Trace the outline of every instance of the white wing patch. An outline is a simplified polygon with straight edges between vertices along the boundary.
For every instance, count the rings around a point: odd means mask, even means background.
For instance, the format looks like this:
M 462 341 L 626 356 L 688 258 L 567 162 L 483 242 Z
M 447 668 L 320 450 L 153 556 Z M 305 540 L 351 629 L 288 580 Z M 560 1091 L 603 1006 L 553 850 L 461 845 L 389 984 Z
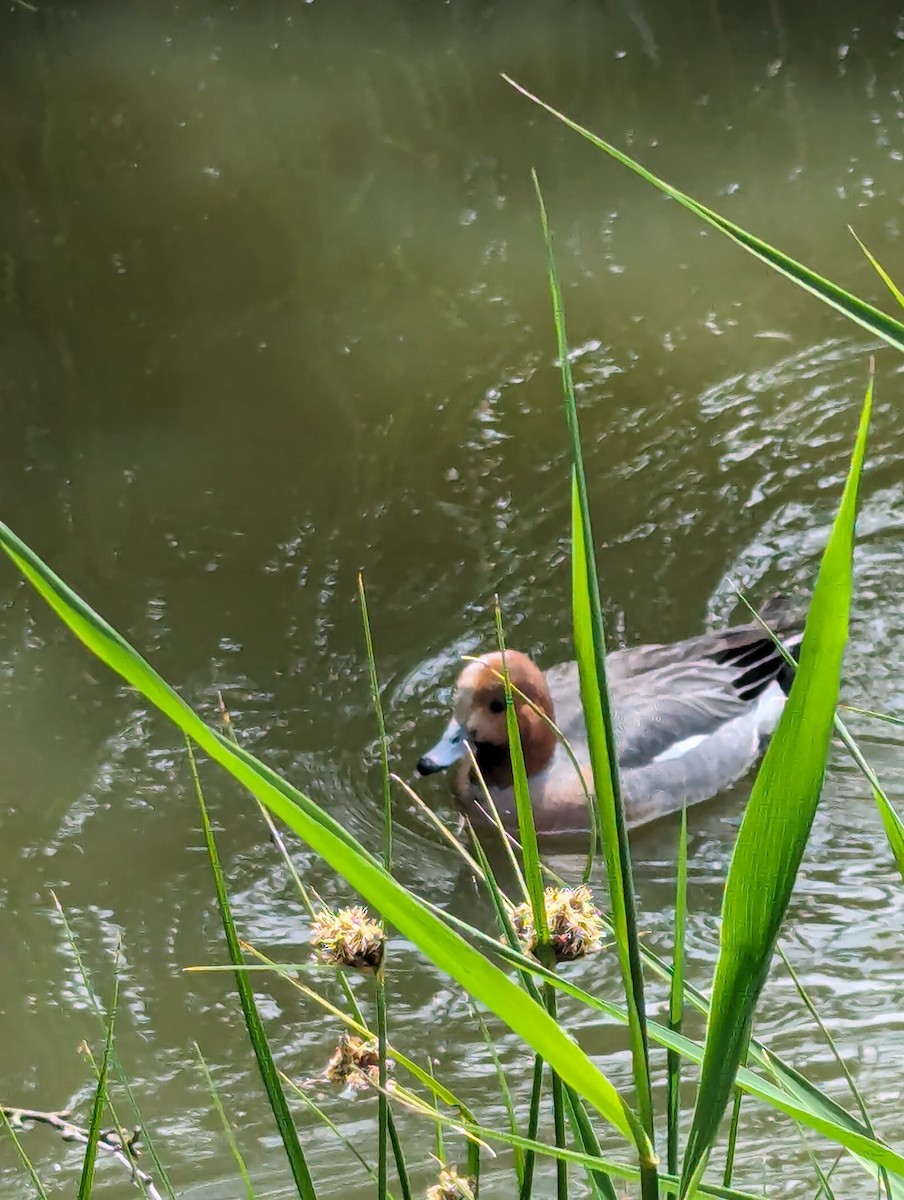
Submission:
M 653 758 L 653 763 L 659 763 L 678 758 L 692 750 L 704 742 L 709 734 L 697 734 L 674 743 Z

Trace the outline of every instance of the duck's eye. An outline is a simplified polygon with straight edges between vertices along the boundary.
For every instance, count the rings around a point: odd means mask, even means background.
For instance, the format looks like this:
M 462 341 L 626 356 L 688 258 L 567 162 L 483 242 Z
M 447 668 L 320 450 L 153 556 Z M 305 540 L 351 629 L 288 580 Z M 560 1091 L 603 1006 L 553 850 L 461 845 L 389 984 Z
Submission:
M 498 714 L 505 711 L 505 700 L 497 698 L 490 701 L 488 706 L 490 711 Z

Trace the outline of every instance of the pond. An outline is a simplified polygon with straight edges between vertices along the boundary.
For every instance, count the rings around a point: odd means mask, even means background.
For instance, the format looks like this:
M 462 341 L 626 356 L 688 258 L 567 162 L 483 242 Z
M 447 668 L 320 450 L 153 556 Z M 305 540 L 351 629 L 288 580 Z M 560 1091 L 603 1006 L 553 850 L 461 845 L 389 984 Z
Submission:
M 243 742 L 331 810 L 359 839 L 378 845 L 382 791 L 355 579 L 364 568 L 395 769 L 413 780 L 415 759 L 436 737 L 460 656 L 492 643 L 492 594 L 504 604 L 509 640 L 547 664 L 570 657 L 567 447 L 542 241 L 529 169 L 538 169 L 556 239 L 579 390 L 602 586 L 615 640 L 627 644 L 684 637 L 737 616 L 735 583 L 760 602 L 776 591 L 807 594 L 840 490 L 874 342 L 683 212 L 510 89 L 503 71 L 715 208 L 876 303 L 887 298 L 846 227 L 850 225 L 901 280 L 904 23 L 888 4 L 755 5 L 627 0 L 386 0 L 380 5 L 272 0 L 10 5 L 0 20 L 3 220 L 0 367 L 2 516 L 214 722 L 221 691 Z M 88 1112 L 92 1076 L 77 1047 L 99 1034 L 53 894 L 104 997 L 122 938 L 118 1049 L 180 1196 L 224 1200 L 245 1195 L 195 1056 L 200 1044 L 262 1195 L 293 1194 L 227 974 L 185 974 L 184 967 L 226 961 L 195 799 L 180 737 L 86 654 L 7 568 L 0 577 L 3 767 L 0 783 L 3 1103 Z M 782 941 L 887 1137 L 895 1139 L 904 1088 L 904 900 L 872 800 L 854 767 L 836 753 Z M 901 714 L 904 631 L 899 601 L 904 505 L 900 360 L 878 348 L 877 408 L 864 486 L 854 623 L 843 688 L 846 701 Z M 393 1039 L 455 1086 L 488 1122 L 502 1120 L 492 1066 L 467 1002 L 405 942 L 392 944 L 390 985 Z M 284 962 L 307 957 L 307 918 L 250 799 L 209 766 L 203 776 L 243 934 Z M 721 888 L 749 781 L 690 818 L 690 976 L 705 985 L 714 964 Z M 792 1123 L 750 1103 L 736 1183 L 800 1198 L 816 1191 L 807 1151 Z M 846 1103 L 843 1077 L 779 965 L 767 984 L 757 1034 Z M 298 1081 L 322 1071 L 339 1029 L 287 985 L 257 984 L 281 1067 Z M 400 800 L 397 872 L 427 898 L 474 917 L 474 889 L 429 824 Z M 670 950 L 677 827 L 666 821 L 633 839 L 642 928 L 652 949 Z M 374 1193 L 331 1134 L 301 1110 L 298 1120 L 318 1185 L 342 1200 Z M 38 1130 L 26 1142 L 51 1195 L 74 1195 L 79 1156 Z M 904 788 L 904 745 L 888 725 L 854 725 L 893 798 Z M 623 1031 L 583 1015 L 576 1033 L 621 1087 L 631 1078 Z M 325 1094 L 321 1102 L 344 1133 L 373 1154 L 372 1102 Z M 435 1177 L 430 1128 L 401 1114 L 418 1190 Z M 330 902 L 350 894 L 302 845 L 291 844 L 298 870 Z M 517 1104 L 530 1094 L 528 1054 L 500 1031 L 500 1045 Z M 575 968 L 577 981 L 617 997 L 615 956 L 606 953 Z M 33 1195 L 7 1139 L 0 1139 L 3 1196 Z M 486 1164 L 486 1195 L 512 1194 L 506 1155 Z M 107 1164 L 96 1193 L 116 1199 L 137 1193 Z M 443 778 L 416 784 L 428 802 L 450 815 Z M 837 1186 L 863 1187 L 856 1164 L 841 1162 Z

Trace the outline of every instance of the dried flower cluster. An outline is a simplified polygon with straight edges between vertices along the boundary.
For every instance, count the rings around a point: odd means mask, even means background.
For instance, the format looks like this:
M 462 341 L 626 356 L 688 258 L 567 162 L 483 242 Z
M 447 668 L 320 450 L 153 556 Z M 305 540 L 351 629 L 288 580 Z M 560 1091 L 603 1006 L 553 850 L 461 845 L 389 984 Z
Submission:
M 366 1040 L 345 1031 L 327 1065 L 324 1074 L 328 1081 L 357 1091 L 365 1088 L 370 1083 L 377 1083 L 379 1076 L 379 1057 L 378 1044 L 374 1039 Z M 387 1059 L 387 1071 L 392 1068 L 392 1061 Z
M 357 969 L 363 972 L 377 972 L 382 964 L 385 945 L 385 932 L 381 924 L 371 918 L 362 906 L 354 906 L 334 913 L 324 910 L 315 915 L 311 928 L 311 943 L 323 961 L 332 966 Z
M 545 889 L 544 898 L 550 942 L 556 961 L 561 963 L 573 961 L 601 948 L 604 927 L 599 911 L 594 904 L 590 890 L 586 885 L 573 888 L 549 887 Z M 515 909 L 512 916 L 515 931 L 529 953 L 535 953 L 538 945 L 531 906 L 523 903 Z
M 455 1167 L 442 1167 L 438 1182 L 427 1190 L 426 1200 L 474 1200 L 474 1192 L 469 1179 L 459 1175 Z

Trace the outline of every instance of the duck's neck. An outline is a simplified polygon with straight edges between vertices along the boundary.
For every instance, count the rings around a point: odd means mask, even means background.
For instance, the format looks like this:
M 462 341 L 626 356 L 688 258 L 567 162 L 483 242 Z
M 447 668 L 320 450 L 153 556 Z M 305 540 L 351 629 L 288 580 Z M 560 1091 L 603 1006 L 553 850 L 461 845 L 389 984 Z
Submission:
M 556 745 L 556 738 L 551 728 L 536 713 L 532 713 L 529 730 L 522 730 L 522 749 L 526 772 L 529 779 L 544 770 L 550 764 Z M 477 741 L 474 746 L 475 756 L 480 773 L 489 788 L 510 789 L 513 785 L 513 773 L 508 743 L 503 745 L 487 741 Z
M 485 741 L 474 744 L 474 750 L 478 769 L 481 776 L 488 787 L 502 789 L 513 787 L 513 774 L 508 744 L 502 745 Z M 474 782 L 480 786 L 475 775 Z

